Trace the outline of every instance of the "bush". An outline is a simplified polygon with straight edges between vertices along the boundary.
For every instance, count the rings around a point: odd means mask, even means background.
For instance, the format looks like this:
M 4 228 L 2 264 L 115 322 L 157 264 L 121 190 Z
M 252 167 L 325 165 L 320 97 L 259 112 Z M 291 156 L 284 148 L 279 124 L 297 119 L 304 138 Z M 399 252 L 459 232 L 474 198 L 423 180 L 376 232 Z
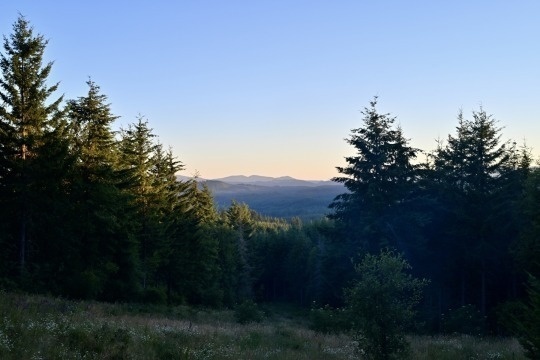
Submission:
M 333 308 L 326 304 L 324 307 L 317 307 L 313 306 L 309 313 L 310 321 L 310 328 L 315 331 L 323 333 L 338 333 L 345 332 L 351 329 L 352 325 L 348 311 L 344 308 Z
M 409 345 L 405 337 L 405 332 L 412 323 L 416 313 L 414 308 L 420 301 L 423 287 L 427 284 L 427 280 L 418 280 L 405 272 L 412 268 L 401 255 L 385 248 L 378 256 L 369 254 L 365 256 L 361 263 L 356 265 L 355 269 L 359 279 L 355 281 L 352 287 L 346 290 L 346 299 L 353 323 L 353 335 L 358 342 L 359 349 L 366 359 L 382 360 L 395 359 L 403 359 L 408 357 Z
M 234 314 L 236 321 L 241 324 L 244 324 L 252 322 L 261 322 L 263 317 L 262 312 L 258 308 L 257 304 L 250 300 L 247 300 L 242 303 L 236 307 Z
M 540 359 L 540 280 L 529 274 L 528 287 L 527 289 L 528 297 L 527 301 L 518 304 L 518 309 L 512 315 L 512 324 L 511 328 L 517 336 L 520 343 L 523 346 L 526 356 L 531 359 Z

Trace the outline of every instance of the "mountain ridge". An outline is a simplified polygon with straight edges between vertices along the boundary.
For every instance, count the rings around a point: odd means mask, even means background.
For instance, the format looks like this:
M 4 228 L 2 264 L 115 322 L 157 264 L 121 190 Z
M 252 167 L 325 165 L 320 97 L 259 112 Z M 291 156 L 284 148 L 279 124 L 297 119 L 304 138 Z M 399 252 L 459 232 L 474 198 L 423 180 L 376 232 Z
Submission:
M 297 217 L 305 221 L 323 218 L 330 212 L 329 205 L 337 195 L 344 193 L 346 189 L 342 184 L 330 181 L 312 181 L 295 179 L 289 176 L 276 177 L 270 177 L 255 175 L 248 176 L 240 175 L 235 175 L 222 178 L 214 179 L 195 178 L 201 186 L 206 185 L 211 192 L 218 209 L 226 209 L 234 201 L 247 204 L 250 208 L 262 215 L 281 218 L 289 218 Z M 186 176 L 178 176 L 178 179 L 184 181 L 194 179 Z
M 273 177 L 257 175 L 233 175 L 220 178 L 207 179 L 205 178 L 196 178 L 196 180 L 200 182 L 213 181 L 217 181 L 226 183 L 239 185 L 243 184 L 250 185 L 255 185 L 268 187 L 279 186 L 298 186 L 311 187 L 324 185 L 335 186 L 340 185 L 330 180 L 304 180 L 298 179 L 288 176 Z M 183 181 L 190 180 L 194 178 L 178 174 L 177 179 Z

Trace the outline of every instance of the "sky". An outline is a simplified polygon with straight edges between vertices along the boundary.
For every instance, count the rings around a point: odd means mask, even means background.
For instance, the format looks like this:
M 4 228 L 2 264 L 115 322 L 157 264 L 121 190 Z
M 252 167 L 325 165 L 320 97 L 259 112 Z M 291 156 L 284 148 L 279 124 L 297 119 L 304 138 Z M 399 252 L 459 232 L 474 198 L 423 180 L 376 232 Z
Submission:
M 232 175 L 292 176 L 299 179 L 326 180 L 339 175 L 335 167 L 346 165 L 344 158 L 356 152 L 345 140 L 353 129 L 362 126 L 362 111 L 376 95 L 380 112 L 392 114 L 413 146 L 429 152 L 436 147 L 436 141 L 454 133 L 460 109 L 468 119 L 481 107 L 495 118 L 502 129 L 502 137 L 531 147 L 536 159 L 540 154 L 540 2 L 531 0 L 382 1 L 344 0 L 190 0 L 164 1 L 114 0 L 73 1 L 19 0 L 0 2 L 0 32 L 8 37 L 19 14 L 25 15 L 36 31 L 49 40 L 45 55 L 46 61 L 54 61 L 49 83 L 60 82 L 59 93 L 70 99 L 86 95 L 88 77 L 100 86 L 103 94 L 107 95 L 114 114 L 120 116 L 115 128 L 126 127 L 140 116 L 146 118 L 161 143 L 170 147 L 185 167 L 182 175 L 216 178 Z

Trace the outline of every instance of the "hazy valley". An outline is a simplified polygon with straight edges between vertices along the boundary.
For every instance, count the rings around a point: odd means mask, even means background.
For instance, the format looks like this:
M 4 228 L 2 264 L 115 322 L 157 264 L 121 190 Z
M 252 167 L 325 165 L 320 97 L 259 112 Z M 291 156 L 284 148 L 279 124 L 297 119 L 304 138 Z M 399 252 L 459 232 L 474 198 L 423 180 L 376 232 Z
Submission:
M 297 217 L 305 221 L 324 217 L 329 211 L 328 206 L 336 196 L 346 191 L 342 185 L 331 181 L 310 181 L 295 179 L 288 176 L 274 178 L 256 175 L 248 176 L 238 175 L 215 179 L 198 179 L 201 184 L 206 184 L 213 194 L 215 202 L 219 209 L 227 208 L 234 201 L 247 204 L 253 210 L 262 215 L 287 218 Z M 182 176 L 178 179 L 185 180 L 190 178 Z

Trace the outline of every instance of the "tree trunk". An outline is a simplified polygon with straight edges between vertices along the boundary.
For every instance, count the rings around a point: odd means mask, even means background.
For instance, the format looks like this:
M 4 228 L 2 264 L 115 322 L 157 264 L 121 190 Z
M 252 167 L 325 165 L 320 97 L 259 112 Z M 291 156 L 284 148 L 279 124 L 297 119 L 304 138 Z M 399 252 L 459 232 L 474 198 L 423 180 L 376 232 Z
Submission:
M 26 256 L 26 232 L 27 228 L 26 217 L 26 213 L 24 210 L 22 215 L 21 222 L 20 237 L 19 246 L 19 259 L 20 273 L 21 277 L 23 275 L 25 270 Z
M 484 318 L 486 314 L 486 274 L 485 263 L 486 262 L 482 261 L 481 276 L 481 314 Z

